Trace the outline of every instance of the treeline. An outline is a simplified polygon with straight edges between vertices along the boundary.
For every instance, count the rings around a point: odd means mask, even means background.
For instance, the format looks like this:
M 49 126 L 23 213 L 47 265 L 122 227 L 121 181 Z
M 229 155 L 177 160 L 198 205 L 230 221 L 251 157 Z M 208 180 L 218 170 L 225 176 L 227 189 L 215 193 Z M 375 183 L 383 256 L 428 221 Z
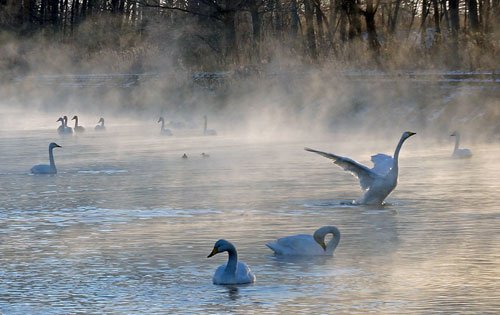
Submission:
M 175 49 L 180 61 L 184 66 L 201 69 L 267 64 L 277 59 L 316 63 L 327 61 L 363 65 L 373 64 L 378 66 L 390 64 L 395 67 L 432 67 L 444 64 L 455 67 L 480 68 L 498 68 L 500 15 L 500 0 L 0 0 L 0 29 L 26 37 L 41 33 L 50 40 L 77 43 L 82 35 L 81 25 L 87 23 L 85 30 L 87 36 L 102 33 L 111 34 L 118 39 L 110 41 L 109 46 L 120 44 L 120 37 L 133 33 L 136 39 L 127 43 L 152 42 L 166 49 Z M 126 49 L 121 42 L 119 49 Z

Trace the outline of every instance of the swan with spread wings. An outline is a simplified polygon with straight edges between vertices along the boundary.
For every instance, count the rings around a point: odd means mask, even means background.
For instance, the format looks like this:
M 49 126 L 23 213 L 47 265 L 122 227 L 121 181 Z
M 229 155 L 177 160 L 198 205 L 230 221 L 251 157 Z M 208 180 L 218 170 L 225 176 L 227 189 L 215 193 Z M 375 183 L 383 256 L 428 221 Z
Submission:
M 399 168 L 398 163 L 399 153 L 405 140 L 417 133 L 406 131 L 402 135 L 397 146 L 393 157 L 380 153 L 372 156 L 371 160 L 374 164 L 373 168 L 369 168 L 349 158 L 325 152 L 315 150 L 308 148 L 304 150 L 316 153 L 332 160 L 345 170 L 350 172 L 359 179 L 361 187 L 365 194 L 355 201 L 356 204 L 381 205 L 385 199 L 394 189 L 397 185 Z

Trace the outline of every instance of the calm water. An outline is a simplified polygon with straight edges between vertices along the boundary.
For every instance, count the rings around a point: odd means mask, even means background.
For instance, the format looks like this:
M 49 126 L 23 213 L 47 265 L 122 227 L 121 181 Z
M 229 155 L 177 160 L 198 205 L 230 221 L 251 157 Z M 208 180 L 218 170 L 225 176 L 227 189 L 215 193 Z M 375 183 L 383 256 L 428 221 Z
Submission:
M 0 133 L 0 313 L 7 314 L 145 314 L 239 313 L 252 314 L 291 313 L 300 314 L 342 313 L 425 314 L 432 312 L 473 314 L 498 313 L 500 309 L 500 207 L 498 203 L 500 188 L 500 145 L 469 146 L 475 154 L 471 160 L 453 160 L 449 157 L 453 143 L 444 140 L 442 146 L 426 144 L 418 135 L 408 140 L 403 149 L 399 185 L 384 207 L 344 206 L 341 201 L 355 199 L 360 193 L 357 180 L 324 158 L 304 151 L 305 146 L 336 152 L 366 163 L 370 154 L 381 152 L 391 153 L 400 135 L 391 135 L 381 149 L 356 150 L 361 144 L 342 136 L 343 142 L 297 142 L 266 143 L 223 137 L 180 136 L 171 138 L 120 131 L 97 134 L 91 130 L 79 137 L 61 138 L 52 130 Z M 312 232 L 322 225 L 335 225 L 344 233 L 333 258 L 277 259 L 264 245 L 268 241 L 287 235 Z M 234 287 L 215 286 L 210 282 L 215 268 L 226 261 L 227 254 L 206 258 L 218 238 L 231 240 L 238 247 L 240 259 L 248 263 L 258 278 L 254 285 Z M 47 162 L 47 144 L 54 140 L 64 147 L 54 151 L 59 174 L 55 176 L 35 176 L 27 174 L 32 165 Z M 201 152 L 208 152 L 211 158 L 201 158 Z M 186 160 L 179 158 L 185 152 L 191 157 Z

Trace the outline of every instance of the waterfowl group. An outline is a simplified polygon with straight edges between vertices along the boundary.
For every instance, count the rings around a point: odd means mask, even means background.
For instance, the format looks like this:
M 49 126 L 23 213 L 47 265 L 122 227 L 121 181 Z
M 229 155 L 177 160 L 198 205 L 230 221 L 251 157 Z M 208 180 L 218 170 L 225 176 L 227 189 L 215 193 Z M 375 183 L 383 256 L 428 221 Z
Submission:
M 77 115 L 74 115 L 72 119 L 70 120 L 75 120 L 74 128 L 69 127 L 68 124 L 68 118 L 67 116 L 59 117 L 59 119 L 55 122 L 61 122 L 61 125 L 58 127 L 57 132 L 61 135 L 68 135 L 73 134 L 73 130 L 76 133 L 81 133 L 85 132 L 85 128 L 83 126 L 79 125 L 79 119 Z M 104 120 L 101 116 L 97 126 L 95 127 L 95 131 L 105 131 Z
M 72 128 L 67 126 L 67 115 L 63 117 L 59 117 L 57 121 L 55 122 L 61 122 L 61 124 L 57 129 L 58 134 L 63 135 L 69 135 L 73 133 L 73 132 Z M 66 119 L 64 118 L 65 117 L 66 117 Z
M 306 151 L 316 153 L 332 160 L 337 165 L 357 176 L 364 194 L 356 200 L 355 204 L 381 205 L 389 194 L 394 190 L 397 185 L 399 169 L 399 154 L 404 142 L 416 133 L 407 130 L 401 136 L 392 157 L 381 153 L 372 156 L 371 160 L 374 165 L 371 169 L 349 158 L 326 152 L 305 148 Z M 265 244 L 277 256 L 332 256 L 339 244 L 341 237 L 340 230 L 334 226 L 324 226 L 314 231 L 313 235 L 307 234 L 302 234 L 287 236 Z M 213 283 L 219 285 L 231 285 L 250 284 L 256 282 L 256 277 L 247 264 L 238 260 L 238 254 L 235 246 L 227 240 L 221 239 L 215 243 L 212 251 L 206 258 L 212 257 L 219 253 L 228 252 L 228 261 L 216 269 L 212 279 Z M 57 174 L 53 152 L 53 148 L 62 147 L 52 141 L 49 145 L 49 164 L 34 165 L 31 169 L 32 174 Z M 456 137 L 455 147 L 453 157 L 468 157 L 472 155 L 469 149 L 459 149 L 460 134 L 455 131 L 450 135 Z M 73 132 L 72 128 L 67 126 L 67 115 L 56 120 L 61 123 L 58 129 L 59 134 L 69 134 Z M 165 121 L 161 116 L 158 121 L 161 125 L 160 134 L 172 135 L 171 131 L 165 128 Z M 78 125 L 78 115 L 72 118 L 75 122 L 74 131 L 79 133 L 85 131 L 84 127 Z M 204 135 L 216 135 L 215 130 L 207 129 L 207 117 L 203 116 L 205 120 L 204 129 Z M 105 130 L 103 117 L 95 128 L 96 132 Z M 201 156 L 206 159 L 209 155 L 203 152 Z M 330 233 L 332 237 L 327 243 L 326 238 Z M 188 159 L 187 153 L 183 153 L 182 158 Z

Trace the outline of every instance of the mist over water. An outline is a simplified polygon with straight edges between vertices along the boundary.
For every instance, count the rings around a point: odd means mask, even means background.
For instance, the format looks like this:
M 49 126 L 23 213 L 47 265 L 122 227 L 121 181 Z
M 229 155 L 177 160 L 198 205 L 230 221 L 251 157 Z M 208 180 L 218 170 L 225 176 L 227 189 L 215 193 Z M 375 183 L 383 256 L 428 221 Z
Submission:
M 498 193 L 500 188 L 498 87 L 494 84 L 454 84 L 405 80 L 360 82 L 318 72 L 238 82 L 214 92 L 198 86 L 164 95 L 164 80 L 152 80 L 131 89 L 59 86 L 26 88 L 27 81 L 11 86 L 0 106 L 0 288 L 0 311 L 5 314 L 132 313 L 162 314 L 223 313 L 379 313 L 388 314 L 441 312 L 448 313 L 496 313 L 500 306 L 497 286 L 500 278 L 500 246 Z M 407 129 L 418 133 L 406 142 L 401 152 L 399 185 L 382 207 L 344 205 L 361 195 L 357 179 L 324 158 L 302 150 L 306 146 L 347 156 L 369 166 L 370 155 L 380 152 L 392 155 L 401 133 Z M 336 225 L 343 235 L 333 258 L 277 259 L 264 244 L 283 236 L 312 232 L 322 225 Z M 212 286 L 212 276 L 217 266 L 226 261 L 225 254 L 206 259 L 215 241 L 222 238 L 232 241 L 258 278 L 254 285 L 234 287 Z M 86 133 L 63 137 L 56 134 L 58 116 L 78 114 Z M 48 144 L 54 141 L 63 147 L 54 151 L 58 174 L 54 176 L 30 176 L 29 169 L 35 164 L 48 163 Z M 475 156 L 466 160 L 451 159 L 454 141 L 449 135 L 454 129 L 462 132 L 462 146 L 470 148 Z M 184 128 L 171 127 L 174 137 L 160 136 L 159 115 L 169 122 L 183 122 Z M 209 128 L 217 130 L 218 137 L 202 137 L 203 115 L 208 115 Z M 107 132 L 98 133 L 93 130 L 100 116 L 106 119 Z

